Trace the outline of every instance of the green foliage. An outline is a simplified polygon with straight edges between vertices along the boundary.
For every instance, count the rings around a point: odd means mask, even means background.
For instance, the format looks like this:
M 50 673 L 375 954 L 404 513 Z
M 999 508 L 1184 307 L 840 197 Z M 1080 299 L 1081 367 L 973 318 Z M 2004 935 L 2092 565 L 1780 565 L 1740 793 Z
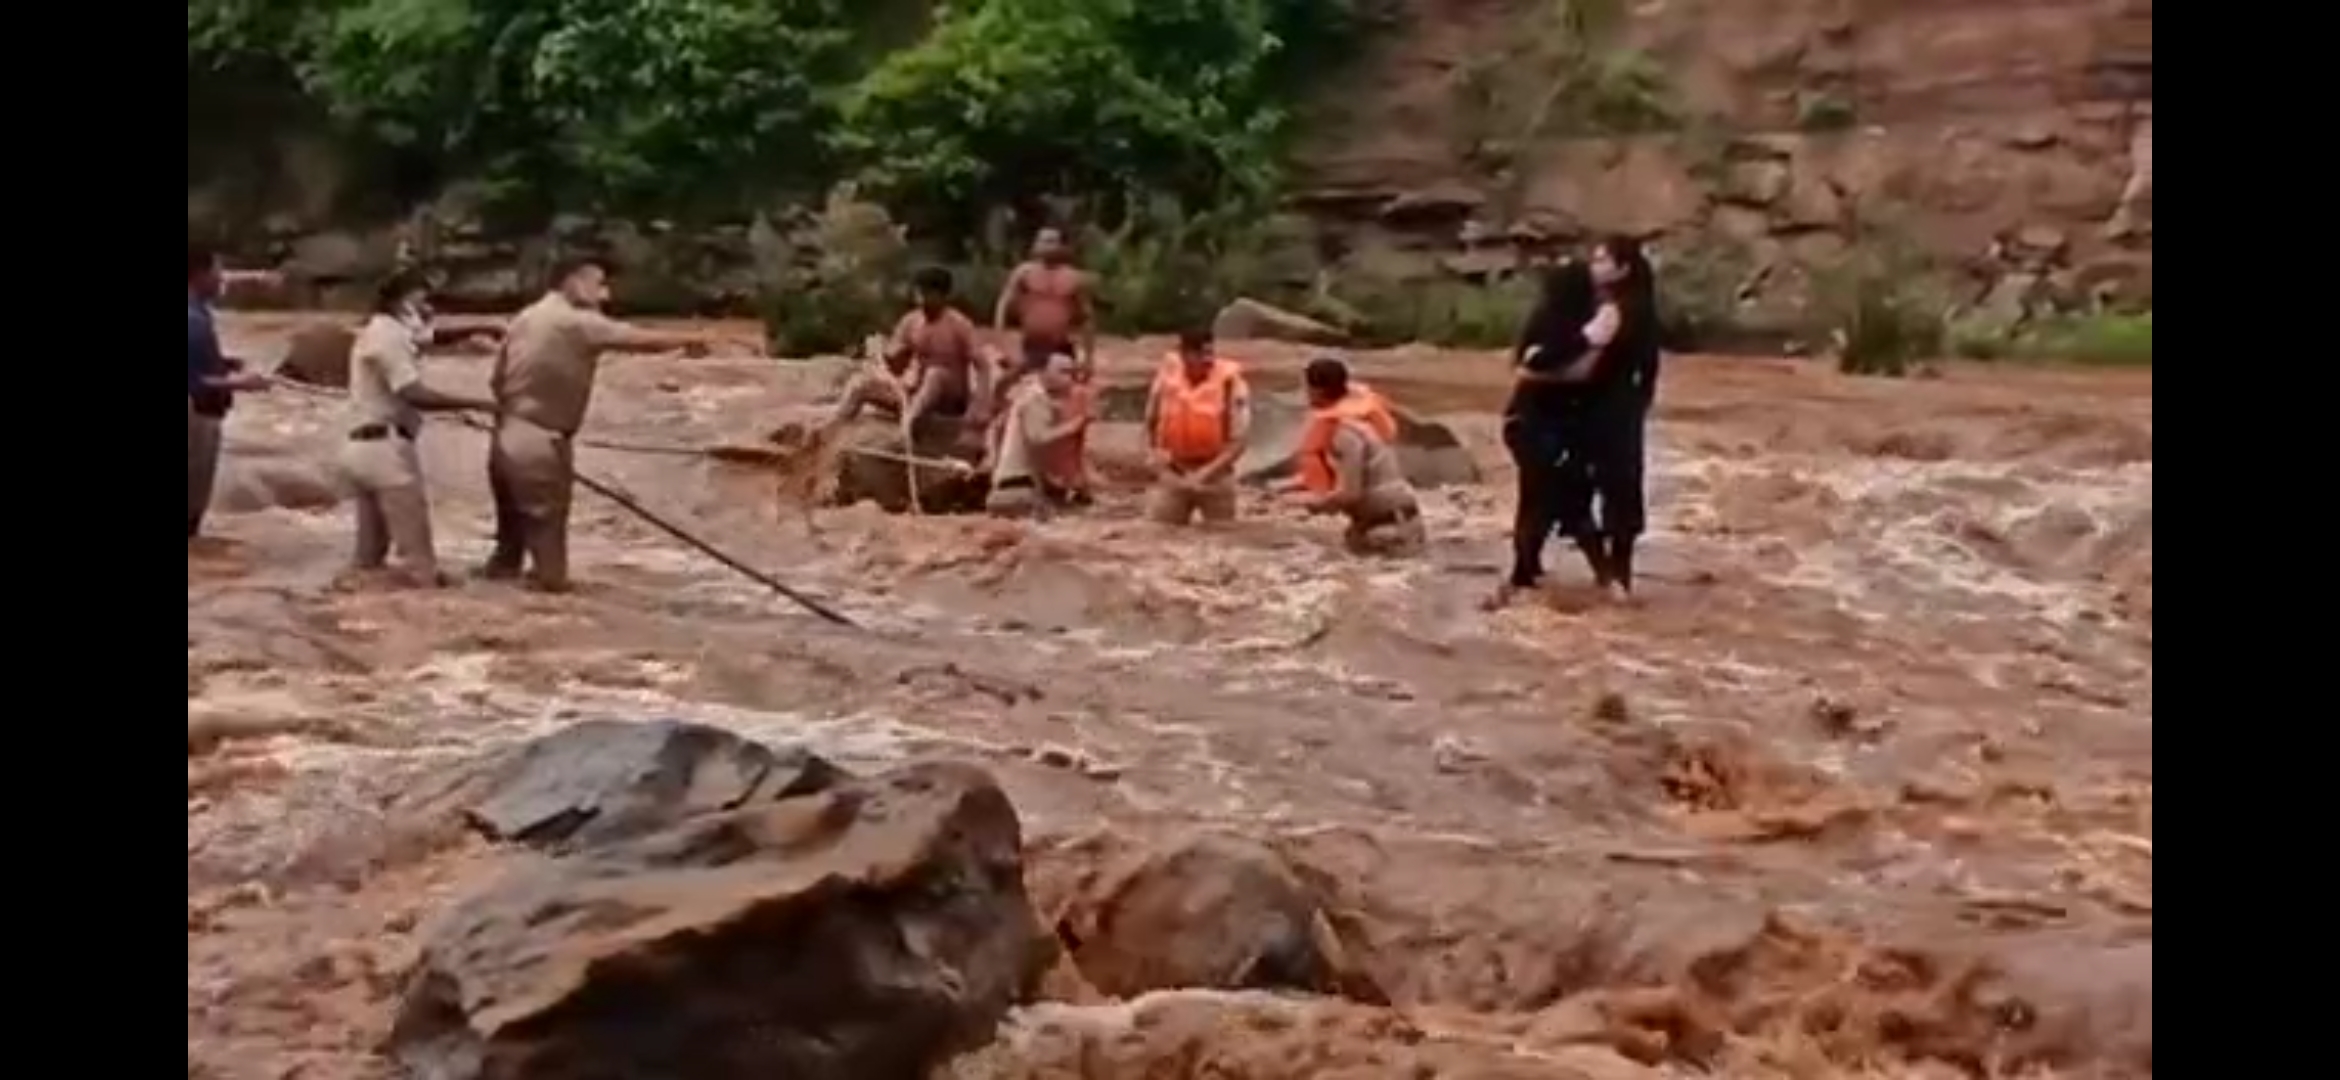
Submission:
M 2135 314 L 2108 311 L 2082 314 L 2054 315 L 2013 326 L 1993 325 L 1974 317 L 1950 320 L 1948 345 L 1952 354 L 1966 359 L 2074 363 L 2151 368 L 2153 351 L 2151 311 Z
M 838 143 L 875 192 L 924 216 L 948 216 L 950 207 L 1005 205 L 1040 194 L 1098 193 L 1133 210 L 1153 193 L 1211 204 L 1258 201 L 1274 185 L 1277 141 L 1286 120 L 1275 93 L 1291 76 L 1293 62 L 1347 33 L 1354 17 L 1347 0 L 976 0 L 944 9 L 931 33 L 916 46 L 891 55 L 848 93 Z
M 1198 205 L 1261 200 L 1273 186 L 1284 119 L 1278 92 L 1344 43 L 1357 22 L 1352 0 L 972 0 L 944 5 L 802 0 L 189 0 L 190 108 L 224 71 L 269 72 L 356 134 L 404 154 L 409 170 L 529 195 L 538 207 L 678 214 L 747 208 L 758 199 L 814 191 L 849 177 L 920 219 L 958 225 L 971 207 L 1018 204 L 1046 194 L 1179 197 Z
M 758 261 L 759 308 L 774 355 L 801 356 L 852 352 L 866 335 L 884 332 L 907 308 L 912 253 L 902 230 L 880 206 L 859 200 L 849 186 L 832 191 L 821 209 L 785 223 L 759 222 L 750 236 Z

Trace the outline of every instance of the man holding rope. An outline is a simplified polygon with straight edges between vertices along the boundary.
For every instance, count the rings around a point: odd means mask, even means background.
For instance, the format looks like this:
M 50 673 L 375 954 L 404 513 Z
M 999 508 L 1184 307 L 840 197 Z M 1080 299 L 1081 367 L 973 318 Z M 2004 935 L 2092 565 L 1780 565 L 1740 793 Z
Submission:
M 567 258 L 557 265 L 548 294 L 512 318 L 490 380 L 498 418 L 489 457 L 489 481 L 495 504 L 495 549 L 480 575 L 490 579 L 520 578 L 527 563 L 526 585 L 539 591 L 558 592 L 569 590 L 568 528 L 575 478 L 573 441 L 585 419 L 601 354 L 610 351 L 654 352 L 705 348 L 716 339 L 705 333 L 652 331 L 614 320 L 600 311 L 609 296 L 609 264 L 600 258 Z
M 188 538 L 191 543 L 198 535 L 211 499 L 220 455 L 224 420 L 238 391 L 263 391 L 269 384 L 265 376 L 249 370 L 242 361 L 227 357 L 222 350 L 212 310 L 230 273 L 223 269 L 217 251 L 206 245 L 189 243 L 187 270 L 188 308 Z

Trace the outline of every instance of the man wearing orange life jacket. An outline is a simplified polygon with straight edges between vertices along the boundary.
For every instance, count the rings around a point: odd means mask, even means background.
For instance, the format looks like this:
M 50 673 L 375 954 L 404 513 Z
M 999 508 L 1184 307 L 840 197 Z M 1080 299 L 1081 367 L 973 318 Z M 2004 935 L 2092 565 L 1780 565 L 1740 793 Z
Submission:
M 1380 395 L 1350 380 L 1347 366 L 1339 359 L 1322 358 L 1309 362 L 1303 375 L 1311 409 L 1298 454 L 1298 475 L 1289 487 L 1300 505 L 1312 513 L 1340 513 L 1348 519 L 1345 544 L 1355 554 L 1411 555 L 1420 553 L 1428 542 L 1416 494 L 1404 475 L 1393 445 L 1397 432 L 1396 418 Z
M 1001 517 L 1025 517 L 1079 502 L 1085 497 L 1086 471 L 1081 437 L 1091 419 L 1085 391 L 1076 381 L 1076 362 L 1070 354 L 1053 354 L 1034 377 L 1018 384 L 1003 416 L 993 456 L 992 479 L 986 510 Z
M 1146 410 L 1146 428 L 1157 480 L 1147 502 L 1147 518 L 1160 524 L 1185 525 L 1197 516 L 1207 523 L 1223 523 L 1235 518 L 1237 501 L 1234 467 L 1244 448 L 1251 424 L 1250 392 L 1237 364 L 1214 354 L 1212 334 L 1207 330 L 1191 330 L 1181 335 L 1177 352 L 1166 358 L 1150 389 Z

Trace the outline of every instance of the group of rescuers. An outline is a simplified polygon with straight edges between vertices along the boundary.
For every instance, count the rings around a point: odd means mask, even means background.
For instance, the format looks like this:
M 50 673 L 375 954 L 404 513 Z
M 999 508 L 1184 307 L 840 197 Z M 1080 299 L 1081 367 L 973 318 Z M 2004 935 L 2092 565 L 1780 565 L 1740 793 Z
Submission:
M 545 294 L 504 326 L 486 399 L 435 388 L 422 378 L 419 360 L 435 340 L 426 278 L 404 270 L 380 284 L 372 313 L 351 347 L 342 465 L 355 491 L 355 568 L 382 569 L 395 549 L 405 575 L 419 584 L 448 584 L 436 560 L 417 438 L 425 411 L 474 412 L 494 417 L 488 471 L 495 516 L 495 547 L 479 574 L 557 593 L 571 587 L 568 545 L 576 437 L 585 420 L 599 359 L 606 352 L 697 351 L 717 342 L 706 332 L 643 329 L 606 316 L 610 266 L 596 257 L 560 262 Z M 853 379 L 821 430 L 830 435 L 868 408 L 893 414 L 907 435 L 922 424 L 956 425 L 962 435 L 983 440 L 980 466 L 989 473 L 988 511 L 1018 518 L 1084 504 L 1096 489 L 1085 436 L 1094 418 L 1092 291 L 1058 229 L 1043 229 L 1002 290 L 993 318 L 995 332 L 1013 335 L 1020 349 L 1002 362 L 954 300 L 951 274 L 933 267 L 915 274 L 916 305 L 874 349 L 878 361 Z M 1308 362 L 1303 378 L 1309 409 L 1293 475 L 1276 492 L 1309 512 L 1346 517 L 1345 546 L 1357 554 L 1412 555 L 1427 543 L 1419 503 L 1396 455 L 1397 419 L 1384 399 L 1329 356 Z M 1210 331 L 1185 331 L 1152 377 L 1144 415 L 1153 480 L 1144 516 L 1163 525 L 1229 522 L 1238 515 L 1237 468 L 1253 423 L 1252 393 L 1240 364 L 1216 352 Z M 210 247 L 189 245 L 189 538 L 198 536 L 216 472 L 220 425 L 237 392 L 266 389 L 270 381 L 222 354 L 210 307 L 233 275 Z M 1609 585 L 1605 556 L 1594 568 Z

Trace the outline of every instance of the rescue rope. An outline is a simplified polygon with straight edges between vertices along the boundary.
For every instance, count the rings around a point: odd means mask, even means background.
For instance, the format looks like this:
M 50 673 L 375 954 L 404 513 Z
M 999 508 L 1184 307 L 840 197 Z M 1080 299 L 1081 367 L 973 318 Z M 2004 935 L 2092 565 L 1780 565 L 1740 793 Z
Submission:
M 861 626 L 845 614 L 751 566 L 681 526 L 657 514 L 612 485 L 578 470 L 573 476 L 580 485 L 609 500 L 674 539 L 833 624 L 861 630 Z M 313 386 L 274 376 L 271 383 L 317 397 L 343 399 L 346 395 L 328 388 Z M 449 413 L 461 425 L 492 436 L 493 426 L 466 412 Z M 656 448 L 660 451 L 699 454 L 704 452 L 675 448 Z M 595 446 L 600 444 L 578 440 L 581 445 Z M 653 452 L 646 448 L 634 448 L 636 452 Z

